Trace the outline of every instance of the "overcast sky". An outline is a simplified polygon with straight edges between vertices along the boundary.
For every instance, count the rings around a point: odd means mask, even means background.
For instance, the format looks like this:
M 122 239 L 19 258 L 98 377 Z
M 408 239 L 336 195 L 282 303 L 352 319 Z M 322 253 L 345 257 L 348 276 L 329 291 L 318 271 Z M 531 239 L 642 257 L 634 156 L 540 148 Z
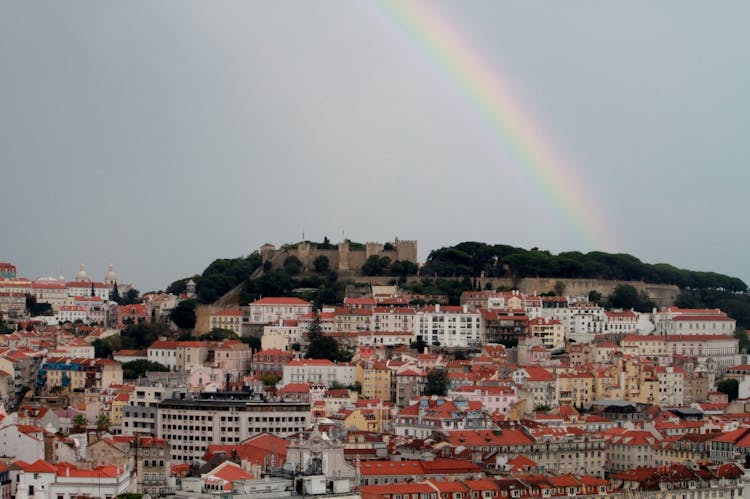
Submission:
M 481 110 L 385 5 L 360 1 L 275 2 L 98 2 L 0 1 L 0 261 L 13 261 L 22 277 L 74 276 L 81 262 L 99 280 L 112 262 L 122 282 L 132 282 L 142 291 L 165 288 L 174 279 L 200 272 L 215 258 L 247 255 L 267 241 L 278 245 L 302 238 L 365 241 L 418 239 L 422 261 L 431 249 L 468 240 L 561 250 L 629 252 L 647 262 L 669 262 L 685 268 L 723 272 L 750 280 L 746 202 L 750 173 L 750 2 L 485 1 L 433 2 L 425 8 L 440 13 L 474 50 L 485 70 L 511 83 L 523 111 L 567 159 L 583 194 L 597 201 L 587 218 L 605 217 L 609 237 L 597 237 L 603 247 L 595 248 L 574 231 L 549 199 L 550 192 L 528 180 L 505 142 L 482 121 Z

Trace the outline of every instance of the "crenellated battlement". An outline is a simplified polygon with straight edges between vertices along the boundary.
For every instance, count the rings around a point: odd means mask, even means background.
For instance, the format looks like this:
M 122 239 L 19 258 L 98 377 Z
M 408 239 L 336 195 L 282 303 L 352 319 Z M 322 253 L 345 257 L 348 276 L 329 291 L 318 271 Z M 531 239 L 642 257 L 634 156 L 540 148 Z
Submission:
M 259 248 L 263 262 L 269 262 L 273 268 L 280 268 L 287 257 L 294 256 L 302 262 L 305 271 L 310 271 L 314 269 L 314 263 L 317 258 L 324 256 L 329 260 L 329 268 L 341 271 L 359 271 L 370 256 L 389 257 L 392 261 L 403 260 L 417 264 L 417 240 L 401 240 L 397 238 L 393 241 L 385 243 L 369 241 L 363 244 L 353 243 L 348 240 L 342 241 L 330 248 L 320 248 L 315 244 L 308 241 L 303 241 L 293 244 L 284 244 L 279 250 L 273 244 L 267 243 Z

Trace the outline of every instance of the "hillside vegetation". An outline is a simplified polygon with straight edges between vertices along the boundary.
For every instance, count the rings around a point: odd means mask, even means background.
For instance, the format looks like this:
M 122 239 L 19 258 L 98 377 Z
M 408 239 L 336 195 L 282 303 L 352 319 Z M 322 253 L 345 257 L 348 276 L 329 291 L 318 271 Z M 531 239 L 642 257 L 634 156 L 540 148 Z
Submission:
M 700 272 L 682 269 L 664 263 L 648 264 L 631 255 L 600 252 L 563 252 L 557 255 L 534 248 L 529 250 L 506 245 L 493 245 L 477 242 L 465 242 L 432 251 L 420 271 L 421 280 L 407 282 L 406 276 L 415 274 L 417 269 L 402 262 L 377 261 L 375 256 L 363 269 L 363 275 L 391 275 L 405 290 L 426 295 L 445 295 L 451 304 L 457 304 L 463 291 L 477 289 L 477 276 L 501 277 L 517 279 L 530 277 L 617 280 L 676 285 L 682 290 L 676 304 L 685 307 L 719 307 L 736 319 L 739 327 L 750 328 L 750 297 L 747 286 L 741 279 L 713 272 Z M 255 252 L 245 257 L 215 260 L 200 274 L 174 281 L 166 290 L 176 294 L 184 292 L 188 281 L 193 278 L 197 285 L 196 303 L 212 303 L 241 283 L 240 303 L 245 304 L 263 296 L 299 296 L 318 304 L 340 303 L 344 297 L 346 285 L 353 282 L 340 279 L 336 270 L 331 270 L 326 262 L 316 262 L 316 271 L 300 275 L 301 264 L 290 259 L 281 269 L 268 269 L 255 279 L 250 278 L 262 264 L 259 253 Z M 648 295 L 635 297 L 636 309 L 650 310 L 651 305 Z M 598 299 L 603 305 L 618 306 L 617 295 Z
M 446 247 L 432 251 L 421 271 L 422 276 L 457 277 L 475 277 L 483 273 L 487 277 L 509 277 L 514 278 L 539 277 L 640 281 L 658 284 L 672 284 L 684 289 L 717 289 L 732 292 L 747 292 L 747 285 L 740 279 L 712 272 L 702 272 L 680 269 L 665 263 L 647 264 L 628 254 L 612 254 L 598 251 L 586 253 L 573 251 L 556 254 L 534 248 L 530 250 L 504 245 L 490 245 L 478 242 L 464 242 L 454 246 Z

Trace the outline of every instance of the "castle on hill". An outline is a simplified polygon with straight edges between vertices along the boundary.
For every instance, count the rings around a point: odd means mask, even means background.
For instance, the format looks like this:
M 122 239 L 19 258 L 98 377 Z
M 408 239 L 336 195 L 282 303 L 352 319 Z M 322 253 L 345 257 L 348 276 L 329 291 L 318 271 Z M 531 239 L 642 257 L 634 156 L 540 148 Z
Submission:
M 383 243 L 369 242 L 362 244 L 354 243 L 347 239 L 337 245 L 324 245 L 303 241 L 295 244 L 285 245 L 278 249 L 273 244 L 267 243 L 260 247 L 260 254 L 263 262 L 270 262 L 273 269 L 281 267 L 286 259 L 291 256 L 297 257 L 302 263 L 305 271 L 313 271 L 315 260 L 321 256 L 328 258 L 330 268 L 340 271 L 359 271 L 370 256 L 387 257 L 393 262 L 398 261 L 407 261 L 417 264 L 417 240 L 401 240 L 397 238 L 392 242 Z

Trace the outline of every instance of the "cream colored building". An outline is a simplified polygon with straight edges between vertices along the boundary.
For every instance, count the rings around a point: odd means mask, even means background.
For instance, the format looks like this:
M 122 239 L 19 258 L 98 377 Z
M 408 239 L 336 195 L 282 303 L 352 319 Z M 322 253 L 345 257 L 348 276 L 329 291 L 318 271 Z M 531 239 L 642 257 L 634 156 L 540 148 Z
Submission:
M 281 320 L 296 320 L 301 316 L 312 313 L 312 303 L 293 297 L 266 297 L 255 301 L 249 304 L 249 324 L 270 324 L 277 323 Z
M 311 416 L 309 403 L 291 402 L 263 402 L 252 399 L 252 395 L 236 392 L 225 396 L 214 394 L 197 395 L 191 399 L 165 399 L 157 405 L 157 437 L 167 440 L 171 445 L 171 458 L 173 462 L 191 462 L 198 459 L 202 459 L 209 445 L 216 444 L 239 444 L 254 434 L 269 433 L 283 438 L 301 432 L 309 428 Z
M 572 405 L 576 407 L 590 408 L 594 398 L 594 377 L 590 372 L 582 371 L 574 371 L 570 372 L 559 372 L 557 376 L 558 390 L 558 403 Z
M 209 326 L 211 330 L 216 329 L 220 329 L 232 331 L 238 336 L 242 336 L 242 322 L 243 314 L 241 310 L 237 309 L 224 309 L 211 314 L 209 318 Z
M 565 345 L 565 334 L 564 327 L 561 321 L 553 319 L 545 319 L 540 317 L 529 320 L 529 335 L 533 337 L 540 338 L 544 347 L 551 350 L 563 349 Z
M 361 378 L 357 380 L 360 382 L 362 389 L 362 396 L 366 399 L 377 399 L 385 401 L 391 401 L 391 388 L 393 372 L 385 364 L 377 362 L 361 368 Z
M 69 392 L 77 390 L 86 390 L 101 391 L 113 384 L 122 384 L 122 366 L 117 362 L 106 359 L 77 359 L 61 357 L 49 357 L 41 368 L 40 374 L 44 380 L 44 385 L 49 389 L 57 387 L 64 392 Z
M 400 331 L 415 332 L 415 318 L 416 312 L 414 308 L 404 307 L 398 308 L 378 307 L 373 310 L 372 327 L 373 330 L 382 331 Z

